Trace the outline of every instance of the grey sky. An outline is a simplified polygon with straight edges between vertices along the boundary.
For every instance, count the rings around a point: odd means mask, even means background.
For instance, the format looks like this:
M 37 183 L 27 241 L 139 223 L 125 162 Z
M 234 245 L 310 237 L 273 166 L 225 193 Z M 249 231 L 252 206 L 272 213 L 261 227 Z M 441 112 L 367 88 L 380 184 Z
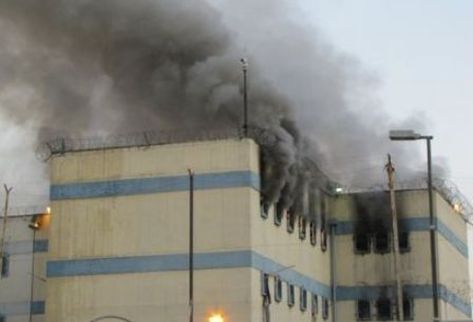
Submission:
M 445 158 L 449 165 L 452 179 L 469 199 L 473 201 L 473 170 L 471 166 L 473 154 L 470 150 L 470 139 L 473 135 L 472 121 L 473 83 L 473 2 L 468 0 L 457 0 L 447 1 L 437 0 L 389 1 L 367 0 L 298 0 L 299 5 L 306 11 L 307 17 L 335 47 L 355 56 L 365 68 L 376 74 L 381 82 L 377 93 L 382 105 L 393 118 L 402 119 L 409 115 L 416 114 L 424 117 L 429 134 L 435 135 L 434 148 L 434 156 Z

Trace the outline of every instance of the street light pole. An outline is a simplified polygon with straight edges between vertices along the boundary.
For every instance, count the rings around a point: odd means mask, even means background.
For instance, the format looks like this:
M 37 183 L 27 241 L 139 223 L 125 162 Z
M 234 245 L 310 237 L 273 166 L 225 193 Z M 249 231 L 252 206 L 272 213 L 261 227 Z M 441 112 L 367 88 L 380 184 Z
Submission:
M 194 316 L 193 290 L 193 284 L 194 262 L 193 264 L 194 247 L 193 243 L 194 227 L 193 201 L 194 185 L 194 175 L 191 169 L 188 169 L 189 179 L 189 322 L 193 322 Z
M 388 132 L 391 140 L 400 141 L 422 140 L 426 140 L 427 148 L 427 174 L 428 196 L 429 218 L 430 247 L 431 251 L 431 263 L 433 303 L 433 322 L 439 321 L 438 288 L 437 256 L 436 241 L 436 220 L 434 214 L 433 196 L 432 173 L 431 141 L 434 136 L 422 135 L 411 130 L 396 130 Z

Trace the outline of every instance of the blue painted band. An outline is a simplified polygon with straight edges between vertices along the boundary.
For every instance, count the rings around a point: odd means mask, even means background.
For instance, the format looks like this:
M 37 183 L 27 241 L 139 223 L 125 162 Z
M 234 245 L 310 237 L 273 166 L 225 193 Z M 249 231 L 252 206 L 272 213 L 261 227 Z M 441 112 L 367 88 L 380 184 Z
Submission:
M 50 190 L 50 200 L 110 197 L 167 192 L 186 191 L 189 185 L 189 178 L 186 174 L 179 176 L 155 177 L 126 179 L 110 181 L 96 182 L 73 183 L 67 184 L 51 185 Z M 250 187 L 256 190 L 260 191 L 260 181 L 259 177 L 256 173 L 249 171 L 232 171 L 230 172 L 199 174 L 195 175 L 194 182 L 194 189 L 198 190 L 228 188 L 245 187 Z
M 337 301 L 354 301 L 360 299 L 375 300 L 382 296 L 386 296 L 394 299 L 394 290 L 392 286 L 337 286 Z M 450 304 L 458 310 L 466 315 L 466 316 L 471 317 L 471 305 L 467 300 L 463 299 L 453 292 L 449 290 L 446 286 L 439 284 L 439 297 L 444 301 Z M 431 299 L 433 294 L 432 285 L 424 284 L 413 284 L 411 285 L 404 285 L 403 290 L 408 296 L 414 299 Z
M 112 274 L 139 273 L 184 270 L 188 270 L 188 254 L 172 254 L 170 255 L 158 255 L 150 256 L 105 258 L 74 260 L 67 260 L 49 261 L 47 264 L 47 278 L 61 277 Z M 330 295 L 330 287 L 292 269 L 281 270 L 287 267 L 257 253 L 247 250 L 242 251 L 238 251 L 207 253 L 201 253 L 195 254 L 194 261 L 194 265 L 195 269 L 207 269 L 230 268 L 251 267 L 269 273 L 281 271 L 280 276 L 283 281 L 296 285 L 303 285 L 309 291 L 328 298 Z
M 467 244 L 464 242 L 451 230 L 442 221 L 437 218 L 435 227 L 439 234 L 443 236 L 463 257 L 467 258 L 469 257 L 468 248 Z M 405 218 L 400 220 L 400 226 L 404 229 L 409 232 L 420 231 L 430 231 L 430 221 L 428 217 L 413 217 L 411 218 Z M 354 233 L 355 229 L 355 223 L 351 221 L 342 221 L 336 223 L 336 227 L 335 231 L 336 235 L 350 235 Z
M 35 301 L 33 302 L 18 302 L 0 303 L 0 316 L 4 316 L 6 317 L 10 316 L 23 315 L 28 315 L 31 309 L 32 314 L 37 315 L 41 315 L 45 313 L 45 301 Z

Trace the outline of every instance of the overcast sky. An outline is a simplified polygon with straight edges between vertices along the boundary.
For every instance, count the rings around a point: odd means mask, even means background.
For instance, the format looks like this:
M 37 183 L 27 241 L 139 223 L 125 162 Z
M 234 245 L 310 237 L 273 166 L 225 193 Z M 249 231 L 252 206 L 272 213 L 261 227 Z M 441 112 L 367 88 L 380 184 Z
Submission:
M 449 165 L 452 179 L 472 203 L 473 197 L 473 156 L 470 140 L 473 135 L 472 117 L 473 85 L 473 0 L 411 0 L 395 1 L 363 0 L 298 0 L 299 4 L 306 10 L 308 18 L 335 47 L 357 57 L 366 68 L 377 75 L 381 83 L 377 93 L 384 107 L 392 117 L 402 119 L 409 115 L 416 114 L 425 117 L 428 134 L 434 135 L 433 152 L 435 156 L 445 158 Z M 403 142 L 399 144 L 417 144 L 413 142 Z

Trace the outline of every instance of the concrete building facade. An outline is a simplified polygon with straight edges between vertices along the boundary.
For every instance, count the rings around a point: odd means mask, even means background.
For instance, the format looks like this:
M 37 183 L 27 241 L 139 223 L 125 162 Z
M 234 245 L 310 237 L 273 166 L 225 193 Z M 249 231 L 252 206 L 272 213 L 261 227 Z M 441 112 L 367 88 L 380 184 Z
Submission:
M 338 194 L 327 184 L 310 184 L 304 193 L 304 205 L 296 212 L 273 205 L 267 208 L 261 205 L 260 153 L 258 145 L 251 139 L 226 139 L 150 146 L 67 152 L 51 157 L 51 222 L 47 229 L 41 230 L 42 252 L 34 252 L 38 276 L 46 276 L 47 282 L 38 283 L 33 303 L 35 321 L 116 321 L 120 318 L 132 321 L 180 321 L 189 319 L 189 168 L 194 174 L 194 321 L 206 321 L 214 314 L 219 314 L 227 321 L 370 321 L 395 319 L 395 305 L 392 245 L 384 192 L 373 194 Z M 426 190 L 407 190 L 396 193 L 400 217 L 401 275 L 406 319 L 422 322 L 432 321 L 432 286 L 430 266 L 429 227 Z M 442 319 L 469 319 L 471 312 L 469 298 L 468 253 L 465 221 L 437 191 L 435 195 L 436 231 L 438 252 L 440 311 Z M 1 279 L 0 288 L 1 303 L 30 303 L 26 296 L 14 298 L 4 291 L 7 281 Z M 10 321 L 26 321 L 24 316 L 17 314 L 2 304 L 0 312 Z M 18 224 L 23 232 L 27 244 L 28 225 Z

